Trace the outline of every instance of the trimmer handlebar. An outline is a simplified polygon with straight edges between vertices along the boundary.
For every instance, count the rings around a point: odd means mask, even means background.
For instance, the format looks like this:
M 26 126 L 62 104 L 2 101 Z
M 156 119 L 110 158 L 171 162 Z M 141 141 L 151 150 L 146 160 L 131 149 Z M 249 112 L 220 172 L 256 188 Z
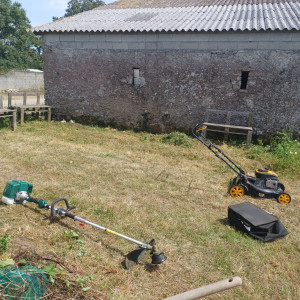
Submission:
M 51 217 L 57 217 L 61 215 L 62 213 L 65 214 L 69 211 L 76 208 L 75 206 L 70 206 L 67 199 L 65 198 L 60 198 L 52 202 L 51 207 Z M 68 209 L 59 208 L 55 208 L 55 204 L 62 201 L 64 201 L 67 208 Z

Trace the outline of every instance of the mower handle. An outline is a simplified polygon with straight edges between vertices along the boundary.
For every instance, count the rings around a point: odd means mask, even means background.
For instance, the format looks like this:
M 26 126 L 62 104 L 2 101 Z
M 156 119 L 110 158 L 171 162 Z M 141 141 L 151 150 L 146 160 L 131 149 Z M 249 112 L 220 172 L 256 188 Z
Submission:
M 60 198 L 52 202 L 51 207 L 51 217 L 56 217 L 60 215 L 61 211 L 67 212 L 75 208 L 75 206 L 71 206 L 70 208 L 70 206 L 67 199 L 65 198 Z M 60 201 L 64 201 L 67 208 L 66 210 L 61 208 L 56 209 L 55 206 L 58 202 L 62 202 Z
M 197 139 L 205 146 L 210 150 L 221 160 L 233 170 L 238 176 L 242 176 L 246 173 L 230 158 L 219 148 L 216 146 L 201 133 L 201 131 L 207 129 L 207 126 L 203 125 L 202 127 L 198 124 L 193 128 L 192 132 L 196 139 Z
M 196 133 L 200 132 L 198 131 L 202 131 L 208 128 L 206 127 L 208 126 L 204 126 L 198 127 L 200 125 L 197 124 L 195 128 L 192 130 Z

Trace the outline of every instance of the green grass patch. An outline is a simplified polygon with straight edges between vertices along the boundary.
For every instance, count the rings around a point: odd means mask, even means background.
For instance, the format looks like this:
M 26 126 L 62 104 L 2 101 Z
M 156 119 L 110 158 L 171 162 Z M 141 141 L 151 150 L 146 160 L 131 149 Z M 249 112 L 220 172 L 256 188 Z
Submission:
M 6 118 L 1 118 L 0 121 L 0 129 L 9 127 L 10 125 L 10 118 L 8 117 Z
M 163 137 L 161 141 L 164 143 L 173 145 L 178 146 L 190 148 L 192 143 L 191 140 L 191 138 L 185 134 L 184 133 L 175 131 Z
M 300 145 L 299 141 L 293 138 L 291 133 L 283 132 L 272 138 L 270 144 L 264 145 L 262 141 L 258 139 L 258 145 L 253 145 L 249 148 L 248 152 L 247 157 L 253 159 L 265 160 L 268 164 L 273 170 L 277 170 L 283 172 L 287 174 L 300 174 Z
M 92 211 L 94 215 L 98 216 L 101 220 L 105 219 L 105 220 L 109 219 L 113 219 L 115 217 L 115 213 L 114 210 L 106 208 L 98 207 L 99 208 L 94 208 Z
M 4 236 L 0 237 L 0 253 L 2 253 L 8 250 L 9 248 L 11 236 L 7 233 L 5 233 Z

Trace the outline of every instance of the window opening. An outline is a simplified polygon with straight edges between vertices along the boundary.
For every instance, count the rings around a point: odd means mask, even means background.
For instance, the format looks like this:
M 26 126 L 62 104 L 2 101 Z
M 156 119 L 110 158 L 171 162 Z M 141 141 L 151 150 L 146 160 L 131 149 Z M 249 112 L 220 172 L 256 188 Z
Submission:
M 133 84 L 134 86 L 138 86 L 139 84 L 139 76 L 140 70 L 138 68 L 134 68 L 133 71 Z
M 250 71 L 242 71 L 241 74 L 241 84 L 240 89 L 246 90 L 247 88 L 248 79 Z

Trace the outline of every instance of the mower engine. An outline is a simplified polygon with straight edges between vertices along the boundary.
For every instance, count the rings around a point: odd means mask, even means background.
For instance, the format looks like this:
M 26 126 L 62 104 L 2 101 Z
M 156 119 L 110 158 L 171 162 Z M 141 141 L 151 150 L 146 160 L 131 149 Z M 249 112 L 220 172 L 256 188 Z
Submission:
M 17 180 L 13 180 L 7 183 L 2 196 L 2 202 L 9 205 L 16 204 L 25 204 L 30 197 L 30 193 L 32 192 L 33 186 L 33 185 L 26 182 L 26 181 Z
M 266 179 L 265 184 L 266 188 L 272 189 L 276 190 L 278 187 L 278 180 Z
M 266 168 L 264 169 L 256 169 L 255 172 L 255 177 L 256 175 L 258 186 L 260 182 L 263 182 L 266 188 L 270 189 L 277 190 L 278 188 L 279 179 L 277 174 L 270 170 Z

